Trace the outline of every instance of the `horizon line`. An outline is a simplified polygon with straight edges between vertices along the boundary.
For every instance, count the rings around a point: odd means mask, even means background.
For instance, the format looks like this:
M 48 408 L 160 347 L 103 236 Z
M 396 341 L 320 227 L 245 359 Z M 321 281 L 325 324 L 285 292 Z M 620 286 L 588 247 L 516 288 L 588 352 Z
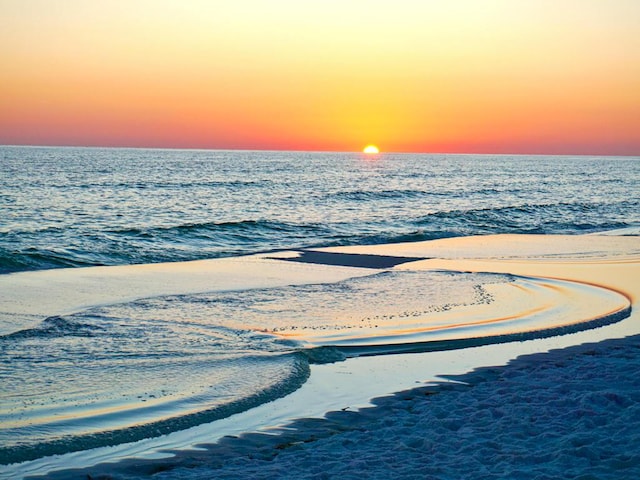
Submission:
M 60 145 L 38 144 L 0 144 L 0 147 L 48 148 L 75 148 L 100 149 L 145 150 L 175 150 L 198 151 L 257 152 L 281 152 L 355 154 L 365 154 L 360 150 L 318 150 L 258 148 L 226 148 L 204 147 L 172 147 L 150 146 L 132 146 L 120 145 L 116 146 L 102 145 L 76 145 L 70 144 Z M 450 151 L 446 152 L 432 151 L 392 151 L 382 150 L 376 154 L 366 154 L 370 157 L 389 154 L 398 155 L 467 155 L 488 156 L 492 155 L 519 156 L 570 156 L 593 157 L 639 157 L 640 153 L 634 154 L 592 153 L 537 153 L 515 152 L 478 152 Z

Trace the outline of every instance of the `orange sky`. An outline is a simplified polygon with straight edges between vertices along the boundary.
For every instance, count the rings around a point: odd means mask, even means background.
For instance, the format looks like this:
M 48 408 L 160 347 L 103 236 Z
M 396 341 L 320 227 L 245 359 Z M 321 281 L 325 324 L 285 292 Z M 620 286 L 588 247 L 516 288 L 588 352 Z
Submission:
M 0 144 L 127 146 L 355 151 L 372 142 L 384 151 L 512 153 L 640 154 L 640 0 L 325 0 L 321 1 L 277 0 L 95 0 L 0 0 Z

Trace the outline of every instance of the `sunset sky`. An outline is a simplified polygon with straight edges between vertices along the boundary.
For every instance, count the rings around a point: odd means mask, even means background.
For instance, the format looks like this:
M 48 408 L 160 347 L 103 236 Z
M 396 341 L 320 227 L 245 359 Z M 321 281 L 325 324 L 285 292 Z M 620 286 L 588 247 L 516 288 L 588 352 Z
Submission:
M 640 0 L 324 0 L 320 1 L 280 0 L 0 0 L 0 144 L 72 145 L 356 151 L 373 142 L 383 151 L 501 153 L 640 154 Z

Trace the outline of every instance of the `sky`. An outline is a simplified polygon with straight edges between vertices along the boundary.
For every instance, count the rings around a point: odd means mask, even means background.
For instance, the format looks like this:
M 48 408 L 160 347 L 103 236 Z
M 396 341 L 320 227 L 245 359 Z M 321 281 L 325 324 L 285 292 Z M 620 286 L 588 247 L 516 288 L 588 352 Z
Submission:
M 181 148 L 359 151 L 367 144 L 377 144 L 381 151 L 410 152 L 640 155 L 640 0 L 168 0 L 0 0 L 0 144 L 115 146 Z

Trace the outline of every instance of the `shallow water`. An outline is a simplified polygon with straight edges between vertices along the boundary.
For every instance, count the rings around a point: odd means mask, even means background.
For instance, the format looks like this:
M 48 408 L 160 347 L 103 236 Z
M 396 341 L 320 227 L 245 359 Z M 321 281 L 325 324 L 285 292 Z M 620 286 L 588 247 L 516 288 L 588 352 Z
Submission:
M 628 301 L 620 295 L 596 287 L 494 274 L 417 271 L 386 271 L 333 283 L 191 295 L 163 296 L 85 310 L 71 315 L 49 317 L 37 326 L 0 337 L 0 356 L 3 360 L 3 392 L 0 396 L 0 458 L 4 464 L 52 454 L 140 440 L 222 418 L 293 392 L 307 379 L 310 362 L 334 362 L 354 355 L 450 349 L 544 336 L 590 328 L 589 320 L 607 323 L 623 318 Z M 620 317 L 606 317 L 610 312 L 620 312 Z
M 180 429 L 229 415 L 291 392 L 300 386 L 308 374 L 308 357 L 297 353 L 306 346 L 302 340 L 288 339 L 282 334 L 301 331 L 371 330 L 377 322 L 395 323 L 397 315 L 423 313 L 488 301 L 479 292 L 481 283 L 507 281 L 505 276 L 488 277 L 472 275 L 392 273 L 388 272 L 336 283 L 206 294 L 156 297 L 133 302 L 89 309 L 72 315 L 49 317 L 36 326 L 0 337 L 0 356 L 3 360 L 3 392 L 0 396 L 0 460 L 9 462 L 77 449 L 132 441 Z M 416 299 L 412 292 L 419 287 L 424 295 Z M 396 295 L 391 302 L 388 296 L 395 288 Z

